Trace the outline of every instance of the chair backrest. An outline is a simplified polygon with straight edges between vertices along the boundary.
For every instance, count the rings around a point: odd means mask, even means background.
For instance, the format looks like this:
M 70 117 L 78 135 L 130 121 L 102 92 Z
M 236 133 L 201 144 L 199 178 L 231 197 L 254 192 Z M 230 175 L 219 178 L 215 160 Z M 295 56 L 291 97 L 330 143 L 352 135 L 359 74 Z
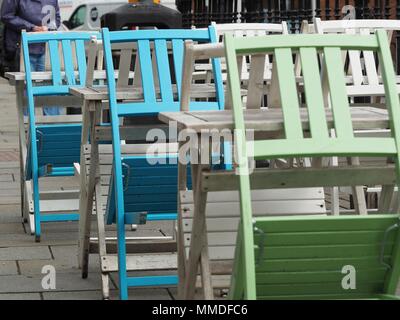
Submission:
M 383 89 L 382 82 L 380 78 L 380 63 L 378 58 L 369 50 L 351 50 L 343 54 L 343 58 L 346 59 L 348 55 L 348 65 L 347 72 L 351 79 L 348 82 L 348 91 L 353 95 L 378 95 L 383 93 Z M 315 32 L 319 34 L 355 34 L 368 35 L 378 30 L 385 30 L 390 43 L 392 40 L 393 32 L 400 30 L 400 21 L 394 20 L 345 20 L 323 21 L 319 18 L 314 19 Z
M 288 30 L 286 21 L 279 24 L 269 23 L 230 23 L 218 24 L 214 22 L 210 23 L 215 27 L 217 33 L 218 41 L 223 43 L 223 36 L 226 34 L 231 34 L 236 37 L 246 37 L 262 36 L 274 34 L 288 34 Z
M 215 32 L 213 26 L 207 29 L 199 30 L 149 30 L 127 31 L 109 32 L 108 29 L 103 29 L 103 43 L 107 74 L 109 94 L 111 108 L 116 108 L 118 116 L 128 116 L 153 115 L 163 111 L 179 111 L 181 94 L 181 81 L 183 66 L 184 41 L 189 39 L 198 42 L 204 43 L 215 42 L 216 38 Z M 115 95 L 116 85 L 115 81 L 111 81 L 114 71 L 111 48 L 114 43 L 130 43 L 136 43 L 137 47 L 137 53 L 139 62 L 135 70 L 135 74 L 140 74 L 141 82 L 136 84 L 136 89 L 143 91 L 143 101 L 138 101 L 126 103 L 118 103 Z M 219 90 L 222 83 L 220 79 L 220 67 L 218 59 L 213 59 L 213 68 L 217 78 L 215 84 L 218 96 L 215 102 L 209 102 L 193 101 L 189 108 L 194 110 L 209 109 L 219 110 L 223 109 L 223 90 Z M 156 55 L 156 71 L 152 57 L 152 53 Z M 170 53 L 168 51 L 168 46 L 172 47 Z M 159 85 L 158 89 L 155 84 Z M 175 81 L 171 80 L 175 77 Z
M 218 41 L 223 42 L 224 34 L 229 34 L 235 37 L 255 37 L 276 34 L 288 34 L 288 30 L 286 20 L 281 23 L 234 23 L 218 24 L 212 21 L 212 24 L 216 29 Z M 267 80 L 271 79 L 272 71 L 272 62 L 270 62 L 269 56 L 265 55 L 264 57 L 256 57 L 252 60 L 247 62 L 246 57 L 240 57 L 237 61 L 239 70 L 241 70 L 241 79 L 244 81 L 249 81 L 248 89 L 258 88 L 255 86 L 256 78 L 259 78 Z M 256 75 L 254 70 L 260 69 L 260 65 L 264 65 L 264 75 L 259 71 Z M 253 100 L 252 96 L 254 96 L 253 92 L 249 92 L 253 95 L 249 95 L 250 99 Z M 250 69 L 253 69 L 253 77 L 250 74 Z M 256 100 L 258 100 L 258 95 L 256 94 Z M 254 81 L 250 81 L 251 78 Z
M 86 86 L 105 85 L 105 75 L 104 60 L 103 43 L 101 39 L 95 38 L 97 37 L 93 35 L 88 47 L 87 71 L 86 78 Z M 134 79 L 134 73 L 130 68 L 132 54 L 136 54 L 137 47 L 135 43 L 116 43 L 111 46 L 113 50 L 119 51 L 119 57 L 118 70 L 115 70 L 115 79 L 117 79 L 117 87 L 124 87 L 129 85 L 131 79 Z M 101 78 L 96 79 L 96 71 Z M 135 65 L 137 65 L 138 57 L 136 57 Z M 137 77 L 141 77 L 139 73 Z
M 346 35 L 299 35 L 273 36 L 254 38 L 235 38 L 231 36 L 225 37 L 225 46 L 228 71 L 228 81 L 232 97 L 235 128 L 235 138 L 238 154 L 238 172 L 240 176 L 241 210 L 242 218 L 240 227 L 241 235 L 245 240 L 243 244 L 245 260 L 244 268 L 250 291 L 255 292 L 254 254 L 253 246 L 252 211 L 251 207 L 248 150 L 248 146 L 252 147 L 252 154 L 255 159 L 264 159 L 300 157 L 345 156 L 395 156 L 397 180 L 400 176 L 398 150 L 400 135 L 400 128 L 397 120 L 400 116 L 400 105 L 395 83 L 395 74 L 386 32 L 379 29 L 375 34 L 362 36 Z M 242 102 L 240 95 L 240 80 L 236 64 L 237 55 L 265 54 L 273 53 L 276 64 L 277 79 L 284 123 L 284 138 L 254 141 L 248 144 L 245 135 L 245 126 Z M 391 137 L 355 137 L 345 84 L 344 66 L 341 53 L 342 50 L 365 50 L 377 52 L 381 59 L 381 67 L 385 92 L 385 100 L 389 112 L 391 131 Z M 303 77 L 306 108 L 307 106 L 310 135 L 304 136 L 300 114 L 299 94 L 294 72 L 293 51 L 299 52 Z M 318 52 L 323 52 L 325 69 L 333 120 L 328 124 L 323 98 L 323 92 L 318 61 Z M 335 129 L 335 137 L 330 136 L 329 131 L 331 126 Z
M 371 19 L 353 20 L 322 20 L 319 18 L 314 18 L 314 24 L 315 32 L 320 34 L 325 33 L 346 33 L 347 30 L 352 29 L 356 29 L 359 34 L 360 30 L 367 29 L 372 33 L 376 30 L 382 29 L 388 32 L 390 41 L 394 30 L 395 31 L 400 30 L 400 21 L 396 20 Z
M 22 45 L 24 60 L 26 78 L 27 92 L 28 96 L 58 95 L 69 94 L 69 88 L 72 86 L 84 86 L 86 77 L 86 59 L 85 42 L 88 42 L 93 35 L 100 36 L 98 32 L 57 32 L 35 33 L 30 33 L 22 32 Z M 52 84 L 43 84 L 35 86 L 32 80 L 31 75 L 32 71 L 29 58 L 29 46 L 41 44 L 48 47 L 50 59 L 50 66 L 52 77 Z M 72 56 L 74 51 L 75 57 Z
M 126 215 L 125 204 L 128 209 L 137 210 L 138 206 L 130 207 L 125 199 L 123 183 L 123 166 L 135 166 L 139 163 L 137 159 L 121 159 L 120 135 L 119 131 L 120 117 L 139 117 L 145 115 L 155 115 L 163 111 L 180 111 L 180 101 L 182 97 L 181 86 L 184 63 L 184 40 L 190 40 L 203 43 L 217 42 L 214 27 L 202 30 L 146 30 L 109 32 L 107 28 L 102 31 L 103 47 L 106 67 L 111 119 L 114 160 L 113 171 L 113 185 L 111 189 L 115 204 L 117 223 L 123 223 Z M 129 86 L 126 90 L 139 90 L 143 95 L 143 99 L 119 103 L 116 96 L 117 84 L 114 77 L 114 68 L 112 50 L 112 45 L 135 44 L 136 48 L 135 54 L 139 58 L 135 60 L 135 79 L 140 75 L 140 81 L 136 81 L 133 86 Z M 198 110 L 207 109 L 219 110 L 224 108 L 224 100 L 220 67 L 218 59 L 213 59 L 212 63 L 216 77 L 214 83 L 217 95 L 215 101 L 206 102 L 202 101 L 191 101 L 189 108 Z M 151 172 L 160 176 L 165 173 L 177 172 L 175 167 L 168 162 L 157 174 L 157 167 L 148 162 L 149 157 L 142 155 L 143 161 Z M 176 211 L 177 188 L 173 186 L 169 188 L 174 194 L 167 199 L 171 200 L 171 206 L 165 209 L 169 213 L 174 205 Z M 149 179 L 152 177 L 145 177 L 151 186 L 157 184 L 157 179 Z M 110 220 L 112 217 L 113 206 L 109 195 L 108 209 L 111 213 Z M 127 66 L 129 70 L 134 60 L 132 57 Z M 136 179 L 130 179 L 130 183 L 135 183 Z M 170 159 L 171 155 L 166 154 L 165 158 Z M 151 57 L 155 54 L 155 60 Z M 147 211 L 150 208 L 143 208 Z M 135 168 L 132 172 L 136 173 Z

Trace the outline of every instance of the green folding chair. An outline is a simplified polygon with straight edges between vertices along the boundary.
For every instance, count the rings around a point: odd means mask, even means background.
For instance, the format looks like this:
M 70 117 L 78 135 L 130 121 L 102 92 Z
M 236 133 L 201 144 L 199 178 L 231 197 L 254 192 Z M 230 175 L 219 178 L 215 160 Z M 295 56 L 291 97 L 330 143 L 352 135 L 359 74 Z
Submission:
M 385 31 L 378 31 L 373 35 L 360 36 L 348 35 L 293 35 L 250 38 L 237 38 L 227 35 L 225 41 L 229 84 L 232 97 L 238 160 L 238 170 L 240 185 L 241 219 L 239 226 L 230 294 L 231 299 L 334 299 L 369 298 L 394 298 L 400 271 L 399 214 L 375 214 L 360 216 L 324 216 L 252 217 L 250 182 L 257 170 L 250 175 L 248 170 L 250 145 L 255 159 L 273 159 L 278 157 L 375 156 L 394 158 L 396 178 L 400 177 L 399 157 L 400 137 L 400 108 L 391 53 Z M 276 64 L 284 125 L 284 138 L 254 141 L 251 145 L 246 141 L 244 116 L 240 94 L 240 84 L 236 56 L 242 54 L 247 55 L 273 53 Z M 391 137 L 355 137 L 346 91 L 341 50 L 373 50 L 379 55 L 386 94 L 385 98 L 390 120 Z M 307 134 L 304 134 L 300 115 L 298 94 L 295 81 L 293 55 L 297 51 L 300 55 L 308 117 Z M 324 108 L 322 87 L 317 53 L 324 53 L 335 136 L 330 138 L 329 131 L 333 126 L 328 121 Z M 320 178 L 310 181 L 311 177 L 304 176 L 304 183 L 323 186 L 333 179 L 338 180 L 337 172 L 328 167 Z M 351 185 L 356 183 L 351 173 L 341 176 L 341 185 Z M 345 270 L 353 270 L 355 274 L 355 285 L 346 286 L 346 276 L 352 276 Z M 369 178 L 366 171 L 362 179 Z

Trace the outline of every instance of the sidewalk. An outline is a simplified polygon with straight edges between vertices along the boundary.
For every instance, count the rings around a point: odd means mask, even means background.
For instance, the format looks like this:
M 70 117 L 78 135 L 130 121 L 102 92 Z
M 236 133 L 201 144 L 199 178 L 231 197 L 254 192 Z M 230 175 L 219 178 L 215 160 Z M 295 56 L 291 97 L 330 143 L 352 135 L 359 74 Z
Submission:
M 98 256 L 92 254 L 90 262 L 89 277 L 82 280 L 77 264 L 77 256 L 78 222 L 44 224 L 41 243 L 34 243 L 34 238 L 27 232 L 27 228 L 21 221 L 19 180 L 18 141 L 18 133 L 14 89 L 8 85 L 7 81 L 1 78 L 0 83 L 0 106 L 1 110 L 0 125 L 0 300 L 7 299 L 101 299 L 101 283 L 98 262 Z M 150 299 L 154 300 L 165 299 L 172 299 L 176 289 L 151 288 L 147 289 L 130 289 L 129 299 Z M 56 290 L 46 290 L 42 288 L 41 283 L 44 276 L 41 272 L 44 265 L 53 265 L 56 270 Z M 116 275 L 113 275 L 111 287 L 111 299 L 119 298 L 116 288 Z

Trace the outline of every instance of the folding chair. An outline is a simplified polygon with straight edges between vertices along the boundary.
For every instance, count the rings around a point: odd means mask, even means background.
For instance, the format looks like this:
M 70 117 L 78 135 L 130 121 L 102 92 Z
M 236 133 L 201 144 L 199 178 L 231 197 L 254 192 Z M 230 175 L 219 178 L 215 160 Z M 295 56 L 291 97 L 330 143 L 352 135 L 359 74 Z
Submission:
M 379 60 L 371 51 L 351 50 L 342 54 L 346 69 L 346 89 L 353 105 L 380 105 L 384 104 L 382 97 L 384 93 Z M 373 33 L 377 30 L 386 30 L 389 41 L 391 43 L 394 33 L 400 31 L 400 23 L 395 20 L 347 20 L 323 21 L 319 18 L 314 18 L 314 23 L 315 33 L 322 34 L 356 34 L 367 35 Z M 361 214 L 366 214 L 368 209 L 363 186 L 357 186 L 351 190 L 345 190 L 348 188 L 333 188 L 332 192 L 332 214 L 338 214 L 340 199 L 349 194 L 353 195 L 352 200 L 357 211 Z M 379 195 L 378 207 L 385 211 L 388 209 L 392 201 L 392 206 L 397 205 L 390 199 L 392 198 L 394 186 L 383 186 L 378 189 L 378 197 Z M 368 158 L 362 160 L 370 163 L 385 162 L 385 159 Z M 333 165 L 337 165 L 342 161 L 347 159 L 338 159 L 334 158 L 330 160 Z M 359 160 L 356 158 L 346 160 L 357 164 Z M 370 192 L 375 189 L 366 188 L 367 196 Z M 398 84 L 398 75 L 395 80 Z M 360 102 L 360 97 L 364 100 Z M 398 91 L 400 87 L 397 85 Z
M 74 175 L 73 163 L 79 161 L 81 126 L 74 117 L 63 116 L 45 117 L 35 115 L 35 99 L 42 97 L 56 96 L 60 97 L 69 95 L 69 88 L 75 86 L 84 86 L 86 74 L 86 64 L 85 43 L 94 33 L 60 32 L 38 33 L 30 33 L 22 32 L 22 43 L 26 82 L 26 91 L 28 103 L 28 117 L 29 121 L 27 155 L 25 167 L 25 192 L 30 211 L 30 216 L 34 215 L 34 225 L 31 225 L 31 231 L 35 233 L 35 240 L 40 242 L 41 228 L 41 222 L 78 220 L 77 207 L 77 201 L 71 200 L 71 192 L 41 193 L 39 187 L 39 177 L 62 177 Z M 29 57 L 29 45 L 40 43 L 48 46 L 51 65 L 51 78 L 40 83 L 33 81 Z M 73 66 L 75 59 L 77 66 Z
M 176 220 L 177 212 L 177 153 L 168 152 L 169 143 L 165 152 L 155 155 L 150 155 L 145 152 L 141 155 L 122 157 L 121 152 L 120 119 L 124 117 L 139 120 L 145 116 L 155 116 L 162 111 L 179 111 L 181 95 L 181 79 L 183 67 L 183 56 L 184 40 L 188 39 L 198 42 L 215 42 L 216 38 L 213 26 L 203 30 L 147 30 L 110 32 L 105 27 L 102 32 L 107 78 L 111 119 L 113 159 L 110 187 L 108 193 L 106 213 L 106 221 L 110 223 L 115 222 L 117 226 L 118 256 L 118 267 L 120 299 L 128 299 L 128 287 L 163 285 L 177 285 L 177 275 L 165 275 L 134 277 L 128 277 L 125 232 L 125 224 L 138 224 L 151 220 Z M 140 83 L 142 98 L 138 101 L 124 101 L 117 98 L 117 90 L 114 78 L 114 68 L 111 48 L 113 44 L 133 42 L 137 44 L 137 52 L 139 62 L 135 71 L 135 76 L 140 75 Z M 224 107 L 222 80 L 217 76 L 213 85 L 217 97 L 216 101 L 195 101 L 190 104 L 190 109 L 199 110 L 219 110 Z M 221 73 L 218 59 L 214 59 L 213 66 L 217 75 Z M 156 57 L 156 71 L 152 62 L 152 50 Z M 162 160 L 163 164 L 152 165 L 152 161 Z M 172 83 L 173 74 L 177 84 Z M 159 88 L 155 87 L 154 83 L 159 83 Z M 174 65 L 172 70 L 169 65 Z M 158 196 L 153 196 L 156 191 Z
M 231 191 L 211 192 L 207 194 L 207 203 L 205 213 L 208 250 L 208 261 L 202 257 L 201 266 L 196 283 L 196 288 L 200 288 L 204 298 L 208 300 L 218 296 L 222 296 L 229 287 L 235 247 L 237 229 L 240 216 L 240 204 L 237 190 Z M 315 188 L 291 189 L 270 190 L 272 189 L 257 190 L 252 193 L 254 201 L 254 208 L 257 215 L 275 215 L 326 214 L 324 194 L 323 188 L 317 187 Z M 193 191 L 185 185 L 184 181 L 179 180 L 179 213 L 177 229 L 178 261 L 178 272 L 179 278 L 178 299 L 185 299 L 185 288 L 187 280 L 186 273 L 186 265 L 191 263 L 190 258 L 190 252 L 194 244 L 192 232 L 195 223 L 194 218 L 195 204 Z M 193 71 L 197 62 L 225 56 L 223 43 L 199 44 L 194 44 L 190 41 L 185 41 L 185 48 L 184 70 L 182 78 L 182 88 L 181 111 L 188 111 L 192 90 Z M 255 73 L 262 72 L 263 68 L 252 68 L 248 70 L 251 79 Z M 250 87 L 248 91 L 242 89 L 241 96 L 245 96 L 251 92 Z M 182 166 L 181 171 L 186 172 Z
M 230 90 L 232 95 L 234 119 L 239 154 L 238 169 L 240 189 L 241 217 L 237 237 L 234 267 L 229 297 L 233 299 L 299 299 L 392 298 L 396 290 L 400 271 L 399 214 L 384 214 L 319 217 L 302 216 L 290 217 L 253 217 L 249 178 L 256 179 L 257 171 L 249 175 L 248 159 L 250 147 L 255 159 L 270 159 L 278 157 L 367 156 L 395 157 L 395 178 L 400 179 L 399 154 L 400 128 L 396 120 L 400 115 L 400 105 L 395 83 L 395 75 L 386 33 L 379 30 L 373 35 L 364 36 L 334 35 L 319 35 L 273 36 L 257 39 L 237 39 L 226 37 L 225 42 Z M 281 138 L 248 142 L 243 134 L 245 127 L 241 98 L 237 93 L 240 83 L 236 63 L 236 54 L 256 54 L 272 51 L 276 62 L 282 104 L 285 136 Z M 340 50 L 375 50 L 381 58 L 381 66 L 391 133 L 391 137 L 358 137 L 354 135 L 350 108 L 346 91 L 344 67 Z M 310 175 L 313 170 L 303 171 L 303 180 L 298 184 L 319 186 L 340 185 L 358 185 L 361 180 L 371 179 L 386 184 L 382 167 L 372 177 L 372 171 L 367 168 L 351 167 L 347 175 L 339 174 L 344 168 L 327 167 L 319 178 Z M 310 136 L 304 134 L 300 119 L 298 98 L 292 59 L 292 51 L 299 51 L 307 105 Z M 323 51 L 331 105 L 335 137 L 330 136 L 326 110 L 324 106 L 323 94 L 317 53 Z M 343 270 L 348 266 L 355 268 L 357 280 L 356 286 L 348 289 L 343 283 Z M 356 171 L 363 173 L 357 180 Z

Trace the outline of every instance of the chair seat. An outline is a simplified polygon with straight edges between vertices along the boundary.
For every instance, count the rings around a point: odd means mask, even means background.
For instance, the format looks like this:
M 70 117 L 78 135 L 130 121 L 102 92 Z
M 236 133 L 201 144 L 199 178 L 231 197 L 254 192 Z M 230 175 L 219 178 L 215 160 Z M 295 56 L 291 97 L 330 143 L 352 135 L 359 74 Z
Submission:
M 254 217 L 254 235 L 256 286 L 257 299 L 348 299 L 369 298 L 384 293 L 385 280 L 390 268 L 392 254 L 397 233 L 393 230 L 398 228 L 399 215 L 385 215 L 381 214 L 365 216 L 328 216 Z M 342 281 L 349 272 L 349 268 L 355 271 L 356 288 L 345 288 Z
M 177 183 L 178 175 L 177 154 L 167 154 L 158 156 L 149 156 L 143 155 L 124 157 L 122 161 L 124 197 L 125 221 L 126 224 L 142 224 L 149 220 L 175 220 L 177 213 Z M 106 218 L 107 224 L 115 223 L 115 189 L 112 172 L 106 210 Z M 190 186 L 190 170 L 188 170 L 189 184 Z
M 37 146 L 37 154 L 38 160 L 39 176 L 73 176 L 74 172 L 73 163 L 80 163 L 80 144 L 82 125 L 80 124 L 48 124 L 36 126 Z M 30 152 L 30 140 L 28 143 L 26 179 L 29 180 L 32 178 L 32 166 Z

